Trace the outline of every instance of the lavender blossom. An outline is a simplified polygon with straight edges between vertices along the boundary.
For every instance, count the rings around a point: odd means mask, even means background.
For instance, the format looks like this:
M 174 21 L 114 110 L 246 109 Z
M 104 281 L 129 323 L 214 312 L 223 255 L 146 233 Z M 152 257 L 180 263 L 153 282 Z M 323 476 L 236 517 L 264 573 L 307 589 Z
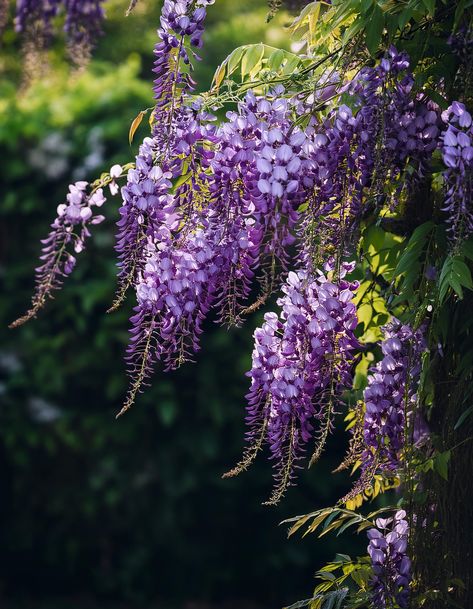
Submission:
M 135 280 L 140 267 L 144 265 L 144 253 L 148 235 L 152 235 L 166 216 L 166 209 L 169 216 L 172 210 L 173 199 L 170 194 L 172 173 L 155 164 L 155 159 L 157 143 L 150 137 L 144 139 L 135 161 L 135 166 L 127 172 L 127 184 L 122 189 L 123 205 L 120 209 L 116 249 L 119 254 L 119 286 L 112 310 L 118 307 L 125 297 L 127 290 Z
M 452 240 L 459 241 L 470 236 L 473 231 L 473 129 L 472 116 L 461 102 L 454 102 L 442 115 L 446 128 L 442 135 L 441 153 L 446 169 L 443 173 L 446 193 L 443 211 L 448 215 L 449 233 Z
M 348 265 L 343 267 L 340 279 L 332 282 L 321 272 L 315 279 L 303 271 L 290 272 L 278 303 L 282 310 L 280 316 L 274 313 L 266 313 L 264 325 L 255 331 L 255 345 L 252 361 L 252 368 L 248 375 L 251 379 L 251 387 L 247 397 L 248 448 L 242 462 L 226 475 L 234 475 L 247 468 L 265 442 L 269 445 L 276 469 L 276 485 L 269 503 L 277 503 L 293 480 L 296 462 L 301 459 L 310 440 L 315 439 L 316 447 L 311 461 L 316 460 L 321 453 L 330 428 L 334 410 L 343 390 L 351 385 L 351 370 L 354 352 L 359 346 L 353 332 L 357 325 L 356 311 L 352 301 L 353 291 L 357 286 L 343 279 L 343 275 L 353 267 Z
M 373 577 L 370 584 L 373 605 L 375 609 L 389 609 L 397 605 L 400 609 L 406 609 L 409 605 L 409 587 L 411 579 L 411 562 L 407 555 L 409 527 L 404 510 L 398 510 L 393 518 L 380 518 L 376 520 L 376 528 L 368 530 L 368 537 L 369 541 L 368 550 L 371 560 L 373 572 Z
M 27 36 L 29 40 L 33 41 L 37 48 L 42 49 L 50 40 L 52 32 L 52 21 L 58 13 L 60 5 L 60 0 L 17 0 L 16 6 L 15 29 L 18 32 Z
M 162 9 L 158 31 L 159 41 L 154 49 L 155 59 L 153 70 L 155 74 L 154 87 L 154 94 L 156 102 L 155 115 L 155 121 L 156 129 L 163 129 L 163 126 L 168 126 L 176 106 L 180 103 L 183 92 L 193 89 L 193 82 L 189 74 L 185 73 L 180 66 L 181 61 L 188 66 L 192 66 L 192 59 L 199 59 L 191 47 L 200 48 L 202 44 L 203 23 L 206 16 L 206 7 L 214 2 L 214 0 L 165 0 Z M 192 49 L 188 50 L 186 42 Z
M 248 264 L 240 265 L 242 284 L 235 292 L 233 278 L 229 276 L 229 282 L 223 288 L 224 318 L 233 321 L 238 319 L 239 301 L 247 295 L 249 290 L 248 281 L 257 267 L 263 268 L 266 297 L 272 292 L 278 267 L 287 269 L 290 257 L 289 250 L 295 239 L 295 228 L 299 220 L 298 207 L 308 197 L 313 185 L 311 151 L 312 144 L 304 132 L 293 126 L 292 117 L 294 109 L 292 100 L 281 98 L 284 89 L 279 87 L 266 97 L 257 97 L 250 91 L 236 111 L 227 114 L 227 120 L 217 130 L 218 146 L 211 164 L 213 177 L 210 183 L 212 212 L 216 211 L 216 218 L 229 226 L 228 237 L 234 243 L 238 242 L 234 235 L 232 239 L 231 231 L 239 231 L 238 226 L 242 218 L 250 219 L 253 224 L 251 240 L 254 244 L 250 257 L 244 255 Z
M 421 367 L 421 354 L 426 348 L 422 330 L 415 331 L 395 319 L 385 329 L 385 336 L 382 345 L 383 359 L 372 369 L 368 378 L 368 385 L 364 392 L 366 410 L 364 422 L 364 437 L 366 448 L 362 458 L 362 467 L 368 470 L 374 462 L 379 470 L 395 473 L 399 470 L 402 452 L 406 442 L 406 425 L 417 404 L 417 391 Z
M 90 52 L 96 41 L 102 33 L 102 24 L 105 14 L 102 5 L 104 0 L 64 0 L 65 4 L 66 16 L 64 27 L 71 55 L 75 62 L 80 65 L 89 59 Z
M 43 246 L 40 266 L 36 268 L 36 288 L 32 300 L 32 306 L 25 315 L 12 323 L 10 327 L 17 327 L 36 316 L 37 312 L 44 306 L 48 298 L 52 298 L 52 292 L 60 288 L 64 279 L 72 272 L 76 263 L 76 259 L 74 255 L 80 253 L 85 248 L 85 241 L 90 235 L 89 226 L 101 223 L 105 217 L 94 213 L 96 208 L 102 206 L 106 199 L 101 188 L 87 194 L 88 182 L 77 182 L 69 186 L 66 202 L 57 207 L 57 216 L 51 226 L 51 230 L 47 238 L 42 241 Z
M 132 321 L 131 340 L 127 356 L 131 383 L 128 395 L 119 416 L 131 407 L 137 393 L 151 374 L 156 361 L 163 360 L 168 371 L 193 358 L 191 354 L 199 349 L 198 339 L 202 331 L 202 324 L 215 298 L 219 273 L 219 267 L 214 255 L 213 243 L 209 242 L 204 231 L 199 229 L 173 241 L 171 232 L 173 217 L 171 213 L 168 223 L 169 227 L 161 226 L 155 242 L 149 240 L 146 249 L 147 262 L 139 275 L 136 288 L 138 303 Z

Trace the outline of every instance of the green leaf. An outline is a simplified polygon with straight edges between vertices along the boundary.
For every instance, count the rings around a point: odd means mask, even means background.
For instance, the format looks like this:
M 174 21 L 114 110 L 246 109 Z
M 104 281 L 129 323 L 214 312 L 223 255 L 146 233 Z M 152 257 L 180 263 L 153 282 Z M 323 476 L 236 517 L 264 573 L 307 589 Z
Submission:
M 288 58 L 286 64 L 284 65 L 283 74 L 291 74 L 299 64 L 300 63 L 300 59 L 298 56 L 290 54 L 286 54 Z
M 227 72 L 229 76 L 235 71 L 240 64 L 242 57 L 248 47 L 245 45 L 234 50 L 228 57 L 225 61 L 227 65 Z
M 426 244 L 427 237 L 428 237 L 435 227 L 434 222 L 429 221 L 416 228 L 409 240 L 409 241 L 397 264 L 395 273 L 399 275 L 409 271 L 413 263 L 415 263 L 419 259 Z
M 454 427 L 455 431 L 461 427 L 461 426 L 464 422 L 473 412 L 473 405 L 466 410 L 461 414 Z
M 133 141 L 134 135 L 135 134 L 143 119 L 147 112 L 147 110 L 143 111 L 141 111 L 132 122 L 129 131 L 129 144 L 131 145 Z
M 217 90 L 219 88 L 225 76 L 226 71 L 226 67 L 225 63 L 222 63 L 216 71 L 213 80 L 214 86 Z
M 338 536 L 343 533 L 346 529 L 350 527 L 360 523 L 362 519 L 360 516 L 355 516 L 343 524 L 337 532 L 336 536 Z
M 465 4 L 466 4 L 465 0 L 459 0 L 455 13 L 454 20 L 454 30 L 456 30 L 460 23 L 465 9 Z
M 413 5 L 408 5 L 406 9 L 401 12 L 398 19 L 399 29 L 403 30 L 407 24 L 411 19 L 413 15 L 414 9 Z
M 346 45 L 364 28 L 365 24 L 364 20 L 360 17 L 358 17 L 344 32 L 342 39 L 342 46 Z
M 377 251 L 383 247 L 386 233 L 378 226 L 374 225 L 370 225 L 365 231 L 363 235 L 364 245 L 364 249 L 368 249 L 372 245 Z
M 272 71 L 277 72 L 281 66 L 282 63 L 285 57 L 285 52 L 281 49 L 277 49 L 270 55 L 267 61 L 267 67 Z
M 248 48 L 243 57 L 241 63 L 241 73 L 242 77 L 250 73 L 261 66 L 261 62 L 264 55 L 264 45 L 261 43 L 252 45 Z
M 451 451 L 447 449 L 447 451 L 437 454 L 434 459 L 434 469 L 444 480 L 448 480 L 448 466 L 450 459 L 451 455 Z
M 422 0 L 422 2 L 426 8 L 428 12 L 429 16 L 433 17 L 435 14 L 435 12 L 436 0 Z
M 453 289 L 457 295 L 461 300 L 463 297 L 463 288 L 473 290 L 473 282 L 470 270 L 460 255 L 448 256 L 445 260 L 439 278 L 439 301 L 442 305 L 447 296 L 449 288 Z
M 462 286 L 466 287 L 468 289 L 473 289 L 473 283 L 471 274 L 470 270 L 465 263 L 461 258 L 455 257 L 453 260 L 453 264 L 452 268 L 453 272 L 458 278 Z
M 384 14 L 380 7 L 376 4 L 375 4 L 371 15 L 367 23 L 366 36 L 366 45 L 371 55 L 374 57 L 377 52 L 381 42 L 384 25 Z
M 461 246 L 460 250 L 464 256 L 466 256 L 469 260 L 473 261 L 473 239 L 470 238 L 462 243 Z

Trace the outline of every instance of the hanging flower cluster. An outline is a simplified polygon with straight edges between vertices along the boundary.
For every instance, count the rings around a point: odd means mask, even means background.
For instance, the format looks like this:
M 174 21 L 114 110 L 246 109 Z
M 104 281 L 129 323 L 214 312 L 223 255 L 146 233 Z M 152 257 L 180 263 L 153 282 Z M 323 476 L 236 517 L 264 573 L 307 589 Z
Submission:
M 385 329 L 384 340 L 381 346 L 383 358 L 374 368 L 368 377 L 368 385 L 364 392 L 364 398 L 366 410 L 364 421 L 364 436 L 366 450 L 362 458 L 363 468 L 370 468 L 375 461 L 377 469 L 393 472 L 400 470 L 401 454 L 407 440 L 406 431 L 417 401 L 417 390 L 421 368 L 421 356 L 426 347 L 422 330 L 415 331 L 395 319 Z
M 15 27 L 16 31 L 22 33 L 26 33 L 31 37 L 36 37 L 38 46 L 42 47 L 45 43 L 49 42 L 52 32 L 52 21 L 59 11 L 60 7 L 60 0 L 17 0 L 16 8 Z
M 75 254 L 79 253 L 85 248 L 85 241 L 90 235 L 89 226 L 101 223 L 105 219 L 103 215 L 96 214 L 96 208 L 100 208 L 106 200 L 101 188 L 87 194 L 88 182 L 81 181 L 69 186 L 69 192 L 66 197 L 66 203 L 60 204 L 57 209 L 57 216 L 52 224 L 50 233 L 42 242 L 43 246 L 40 265 L 36 269 L 36 285 L 31 307 L 25 315 L 13 323 L 10 327 L 15 327 L 21 325 L 36 315 L 50 297 L 52 292 L 60 288 L 64 278 L 72 272 L 76 262 Z
M 41 50 L 50 43 L 52 36 L 52 23 L 54 18 L 64 12 L 65 14 L 64 30 L 71 57 L 79 64 L 83 63 L 88 57 L 102 31 L 102 22 L 105 15 L 102 5 L 104 0 L 17 0 L 16 7 L 15 27 L 16 31 L 26 36 L 30 44 Z
M 448 215 L 449 227 L 449 232 L 452 239 L 457 240 L 470 236 L 473 232 L 473 126 L 472 117 L 463 103 L 455 102 L 443 113 L 442 117 L 446 124 L 446 128 L 442 135 L 441 153 L 444 163 L 447 168 L 444 173 L 446 194 L 443 210 Z
M 65 0 L 66 17 L 64 27 L 68 45 L 72 56 L 78 64 L 82 63 L 88 59 L 90 52 L 99 36 L 102 34 L 102 24 L 105 14 L 102 5 L 104 0 Z
M 304 230 L 316 224 L 316 231 L 324 236 L 318 238 L 324 249 L 331 246 L 340 251 L 348 250 L 356 239 L 361 218 L 389 202 L 394 208 L 398 203 L 402 192 L 412 181 L 411 175 L 419 176 L 424 170 L 437 146 L 439 113 L 435 105 L 413 94 L 414 79 L 409 70 L 408 57 L 392 48 L 377 66 L 364 68 L 352 80 L 339 88 L 339 93 L 344 92 L 352 97 L 351 107 L 343 104 L 333 109 L 320 125 L 312 118 L 305 133 L 313 133 L 315 190 L 310 199 L 311 213 Z M 417 173 L 408 170 L 408 166 L 415 168 Z M 315 247 L 309 242 L 309 251 Z
M 353 333 L 357 325 L 356 309 L 352 302 L 357 285 L 344 280 L 345 273 L 353 269 L 351 264 L 342 266 L 338 279 L 330 280 L 320 272 L 315 278 L 302 271 L 290 272 L 286 283 L 282 288 L 284 295 L 278 301 L 282 314 L 266 313 L 264 325 L 255 331 L 255 345 L 250 373 L 251 385 L 248 397 L 247 422 L 250 428 L 247 434 L 248 449 L 241 463 L 228 474 L 233 475 L 247 468 L 265 441 L 269 444 L 270 450 L 275 463 L 277 485 L 269 503 L 277 502 L 293 479 L 295 463 L 303 456 L 307 442 L 314 439 L 316 444 L 312 460 L 316 460 L 321 453 L 332 422 L 333 415 L 344 389 L 351 387 L 351 376 L 354 354 L 359 345 Z
M 312 443 L 312 463 L 320 456 L 338 409 L 353 385 L 353 373 L 359 352 L 357 311 L 353 302 L 359 287 L 350 277 L 356 265 L 349 263 L 365 219 L 401 209 L 431 166 L 432 155 L 439 149 L 444 162 L 445 201 L 452 237 L 462 238 L 473 233 L 472 189 L 473 139 L 472 117 L 462 103 L 456 102 L 441 115 L 438 106 L 415 89 L 407 55 L 391 47 L 380 61 L 359 71 L 350 80 L 323 74 L 318 94 L 301 91 L 300 84 L 268 86 L 258 93 L 247 89 L 220 124 L 207 110 L 213 103 L 193 95 L 192 67 L 202 42 L 206 9 L 214 0 L 164 0 L 155 49 L 152 132 L 141 144 L 133 166 L 128 164 L 117 231 L 118 289 L 112 309 L 119 307 L 130 289 L 136 297 L 126 358 L 131 383 L 120 415 L 130 408 L 160 362 L 167 371 L 193 359 L 199 348 L 204 321 L 213 314 L 221 324 L 238 324 L 280 289 L 279 312 L 265 313 L 263 325 L 255 331 L 247 409 L 247 447 L 242 460 L 227 476 L 246 469 L 266 444 L 274 465 L 275 487 L 269 503 L 276 503 L 294 481 L 295 471 Z M 360 419 L 354 460 L 361 460 L 361 478 L 354 491 L 364 490 L 376 474 L 394 476 L 400 472 L 407 448 L 417 442 L 417 393 L 425 344 L 423 333 L 395 319 L 385 328 L 381 359 L 369 372 Z M 37 313 L 72 270 L 92 226 L 104 220 L 95 211 L 105 200 L 102 190 L 80 182 L 73 184 L 44 244 L 31 310 L 12 325 L 19 325 Z M 408 526 L 401 510 L 391 519 L 379 519 L 369 534 L 373 573 L 373 603 L 376 608 L 407 607 L 411 565 L 406 555 Z M 103 12 L 100 0 L 64 0 L 67 36 L 74 47 L 88 50 L 99 33 Z M 17 27 L 20 32 L 32 28 L 46 40 L 51 34 L 51 22 L 61 9 L 61 0 L 18 1 Z M 114 165 L 107 178 L 112 194 L 118 193 L 123 168 Z M 249 300 L 258 288 L 257 301 Z M 319 101 L 327 104 L 320 113 Z
M 375 609 L 385 609 L 389 607 L 397 606 L 401 609 L 407 609 L 409 605 L 409 591 L 411 562 L 407 555 L 409 527 L 404 510 L 398 510 L 392 518 L 380 518 L 376 520 L 376 528 L 369 529 L 368 534 L 369 541 L 368 550 L 372 563 L 373 577 L 371 584 L 372 600 Z

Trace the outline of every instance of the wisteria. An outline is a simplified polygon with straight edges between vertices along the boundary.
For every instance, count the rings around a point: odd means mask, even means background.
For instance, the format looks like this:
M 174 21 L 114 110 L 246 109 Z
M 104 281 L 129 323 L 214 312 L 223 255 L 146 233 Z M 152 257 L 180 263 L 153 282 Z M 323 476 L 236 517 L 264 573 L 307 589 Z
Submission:
M 150 110 L 151 133 L 141 143 L 133 164 L 113 166 L 103 185 L 122 197 L 117 226 L 118 286 L 111 312 L 131 293 L 135 301 L 126 358 L 130 383 L 120 415 L 128 411 L 159 365 L 167 372 L 196 357 L 206 320 L 238 326 L 256 310 L 276 302 L 278 312 L 266 312 L 254 338 L 246 412 L 246 448 L 242 459 L 225 477 L 241 473 L 266 446 L 274 468 L 275 485 L 268 504 L 276 504 L 292 484 L 307 452 L 310 465 L 319 459 L 338 414 L 346 413 L 353 436 L 345 466 L 360 470 L 359 480 L 339 504 L 365 500 L 368 494 L 386 491 L 385 480 L 414 487 L 418 483 L 405 463 L 428 444 L 429 429 L 422 410 L 421 373 L 432 340 L 433 304 L 464 297 L 452 282 L 450 291 L 435 290 L 443 243 L 439 226 L 446 226 L 455 256 L 473 232 L 473 121 L 466 102 L 453 102 L 443 114 L 428 88 L 417 84 L 406 52 L 391 46 L 366 63 L 360 51 L 330 72 L 308 53 L 296 74 L 267 72 L 269 47 L 261 44 L 257 51 L 263 76 L 257 83 L 223 81 L 207 94 L 196 95 L 192 71 L 203 41 L 206 13 L 213 0 L 164 0 L 154 50 L 154 107 L 139 113 L 138 122 Z M 101 188 L 79 181 L 72 185 L 44 244 L 31 310 L 12 325 L 19 325 L 34 316 L 71 271 L 89 233 L 89 227 L 104 220 L 95 210 L 106 201 Z M 412 575 L 407 550 L 409 530 L 406 513 L 399 509 L 393 518 L 379 519 L 368 534 L 373 577 L 369 584 L 371 604 L 375 609 L 408 608 Z M 104 13 L 100 0 L 64 0 L 66 35 L 71 45 L 87 54 L 99 34 Z M 32 4 L 25 0 L 17 4 L 17 30 L 36 29 L 47 41 L 53 19 L 62 12 L 60 0 Z M 414 199 L 425 185 L 436 190 L 431 222 L 426 224 L 433 243 L 411 241 L 412 226 L 404 217 L 415 214 Z M 421 277 L 402 284 L 407 272 L 403 257 L 407 251 L 412 267 L 422 268 Z M 411 285 L 416 311 L 411 310 L 398 286 Z M 399 235 L 385 231 L 384 220 L 402 220 Z M 241 52 L 241 78 L 245 80 L 244 59 L 250 51 L 248 45 Z M 461 267 L 470 288 L 470 271 Z
M 473 131 L 472 117 L 463 103 L 455 102 L 441 115 L 447 126 L 442 135 L 442 144 L 441 149 L 443 161 L 447 168 L 444 172 L 445 188 L 446 192 L 443 210 L 447 215 L 449 226 L 449 232 L 452 239 L 458 241 L 471 235 L 473 231 Z
M 410 327 L 395 320 L 385 329 L 382 347 L 383 358 L 373 369 L 368 378 L 368 385 L 364 392 L 364 399 L 366 410 L 364 421 L 364 438 L 366 450 L 362 457 L 363 468 L 369 469 L 374 462 L 378 470 L 395 473 L 400 469 L 401 455 L 407 441 L 411 441 L 413 430 L 408 435 L 407 428 L 417 403 L 417 391 L 421 366 L 421 356 L 426 347 L 422 330 L 413 331 Z
M 89 226 L 101 223 L 104 219 L 103 215 L 96 213 L 96 209 L 101 207 L 106 200 L 101 188 L 88 194 L 88 182 L 81 181 L 69 186 L 69 192 L 66 197 L 66 202 L 59 205 L 57 209 L 57 216 L 52 224 L 50 233 L 42 242 L 43 246 L 40 258 L 41 264 L 36 269 L 36 285 L 31 307 L 25 315 L 14 322 L 10 327 L 15 327 L 21 325 L 36 315 L 54 291 L 60 288 L 65 277 L 69 275 L 75 267 L 76 259 L 75 255 L 84 250 L 86 240 L 90 235 Z
M 60 9 L 60 0 L 18 0 L 16 7 L 15 28 L 17 32 L 24 33 L 30 38 L 35 40 L 40 49 L 49 42 L 52 34 L 52 21 Z
M 350 387 L 354 352 L 359 346 L 353 332 L 357 325 L 356 309 L 351 301 L 356 285 L 343 278 L 352 265 L 344 265 L 338 278 L 334 277 L 332 281 L 322 273 L 313 278 L 304 272 L 290 272 L 283 290 L 284 295 L 277 301 L 282 310 L 280 314 L 266 313 L 264 325 L 255 331 L 255 345 L 250 373 L 251 385 L 248 396 L 247 422 L 250 428 L 247 434 L 248 448 L 242 462 L 227 475 L 234 475 L 249 465 L 266 440 L 275 463 L 277 484 L 270 502 L 277 502 L 293 480 L 294 470 L 309 441 L 316 441 L 311 461 L 315 461 L 321 453 L 332 423 L 332 419 L 344 389 Z
M 192 66 L 192 60 L 198 58 L 194 50 L 202 46 L 203 25 L 206 15 L 206 7 L 214 2 L 214 0 L 165 0 L 162 10 L 158 32 L 159 41 L 154 48 L 155 59 L 154 68 L 155 77 L 154 84 L 156 129 L 169 129 L 175 106 L 181 102 L 184 91 L 192 89 L 193 83 L 191 76 L 180 67 L 180 62 L 188 66 Z
M 25 36 L 29 44 L 39 50 L 43 50 L 51 41 L 53 33 L 53 21 L 56 16 L 65 14 L 64 30 L 71 57 L 76 63 L 81 64 L 89 57 L 91 49 L 96 43 L 102 32 L 102 23 L 105 15 L 103 7 L 103 0 L 17 0 L 16 8 L 15 27 L 16 31 Z
M 386 609 L 397 606 L 401 609 L 409 608 L 409 586 L 411 578 L 411 562 L 407 554 L 409 529 L 405 510 L 398 510 L 392 518 L 377 518 L 376 527 L 369 530 L 368 535 L 369 540 L 368 553 L 371 559 L 373 574 L 371 585 L 373 608 L 378 609 Z
M 104 17 L 103 0 L 64 0 L 65 4 L 66 15 L 64 29 L 71 54 L 75 61 L 80 64 L 89 58 L 90 52 L 102 32 L 102 24 Z

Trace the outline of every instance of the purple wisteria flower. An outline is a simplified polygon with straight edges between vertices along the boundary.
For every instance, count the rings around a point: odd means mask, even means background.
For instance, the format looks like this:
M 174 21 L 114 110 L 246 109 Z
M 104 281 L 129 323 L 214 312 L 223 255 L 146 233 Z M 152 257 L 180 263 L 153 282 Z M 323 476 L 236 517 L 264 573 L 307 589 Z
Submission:
M 311 175 L 315 182 L 315 192 L 307 196 L 309 213 L 305 215 L 300 234 L 302 245 L 301 259 L 306 266 L 315 251 L 324 251 L 328 248 L 348 252 L 359 234 L 358 229 L 363 216 L 381 208 L 388 202 L 395 207 L 403 189 L 414 188 L 416 179 L 425 170 L 437 145 L 439 113 L 433 104 L 414 96 L 413 89 L 414 78 L 409 71 L 408 57 L 392 48 L 378 65 L 362 69 L 353 80 L 338 87 L 340 93 L 344 91 L 348 104 L 335 105 L 321 123 L 312 116 L 304 132 L 313 146 Z M 312 107 L 301 104 L 300 113 L 310 113 Z
M 404 510 L 398 510 L 392 518 L 380 518 L 376 520 L 376 527 L 369 530 L 367 534 L 369 539 L 368 552 L 371 559 L 373 575 L 370 585 L 374 609 L 389 609 L 397 605 L 400 609 L 406 609 L 409 605 L 409 587 L 411 579 L 411 561 L 407 555 L 409 527 Z
M 252 369 L 248 374 L 251 379 L 250 391 L 247 396 L 248 449 L 241 463 L 226 475 L 234 475 L 247 468 L 265 441 L 268 444 L 276 470 L 276 486 L 269 503 L 277 503 L 293 480 L 296 463 L 303 455 L 309 440 L 315 440 L 316 445 L 312 461 L 319 456 L 331 427 L 332 415 L 343 390 L 351 386 L 351 373 L 354 351 L 360 347 L 353 333 L 357 325 L 356 309 L 352 302 L 356 285 L 343 278 L 352 265 L 343 265 L 339 278 L 331 280 L 321 272 L 314 278 L 303 271 L 289 273 L 287 281 L 282 289 L 284 294 L 278 301 L 281 311 L 280 315 L 267 312 L 263 326 L 254 332 L 255 344 L 252 359 Z
M 227 225 L 226 242 L 232 242 L 235 249 L 233 268 L 225 286 L 221 286 L 222 318 L 232 323 L 238 320 L 242 306 L 238 303 L 247 296 L 255 268 L 263 268 L 266 297 L 273 291 L 278 269 L 287 269 L 290 256 L 290 249 L 295 240 L 294 230 L 299 218 L 298 207 L 305 199 L 313 183 L 310 173 L 312 162 L 309 158 L 311 146 L 309 139 L 300 129 L 292 127 L 293 107 L 290 100 L 283 98 L 284 89 L 279 88 L 265 97 L 257 97 L 250 91 L 236 111 L 227 114 L 227 120 L 218 129 L 216 134 L 218 142 L 211 164 L 212 176 L 210 183 L 211 200 L 209 207 L 217 222 Z M 248 241 L 253 244 L 249 252 L 247 245 Z M 235 284 L 234 271 L 239 275 Z M 249 239 L 244 233 L 250 229 Z
M 417 392 L 421 367 L 421 355 L 427 349 L 422 330 L 413 331 L 410 327 L 395 319 L 385 328 L 382 346 L 383 358 L 370 372 L 368 379 L 368 385 L 364 392 L 364 398 L 366 410 L 364 421 L 364 437 L 366 449 L 362 457 L 362 469 L 371 468 L 374 464 L 376 469 L 393 473 L 399 470 L 402 451 L 406 441 L 406 428 L 417 403 Z
M 128 171 L 127 178 L 127 183 L 122 189 L 123 205 L 120 209 L 120 218 L 118 225 L 117 243 L 116 248 L 119 254 L 119 290 L 112 309 L 118 307 L 124 298 L 126 291 L 135 280 L 140 267 L 144 265 L 144 252 L 147 242 L 147 237 L 154 232 L 173 210 L 173 198 L 170 193 L 172 173 L 155 164 L 155 159 L 157 144 L 152 138 L 146 137 L 141 145 L 133 168 Z
M 16 31 L 27 36 L 28 42 L 33 45 L 36 49 L 41 50 L 52 41 L 52 20 L 64 10 L 65 14 L 64 30 L 72 59 L 80 65 L 89 58 L 90 52 L 102 32 L 102 25 L 105 15 L 102 5 L 104 0 L 17 0 L 16 8 L 15 27 Z
M 81 181 L 69 186 L 69 192 L 66 197 L 66 203 L 60 204 L 57 209 L 57 216 L 52 224 L 50 233 L 42 242 L 43 246 L 40 258 L 41 264 L 36 269 L 36 286 L 32 301 L 32 306 L 25 315 L 12 323 L 10 327 L 16 327 L 35 317 L 37 313 L 51 296 L 52 292 L 60 288 L 65 277 L 71 273 L 75 266 L 76 260 L 75 254 L 81 253 L 85 246 L 85 241 L 90 235 L 89 226 L 101 223 L 104 219 L 103 215 L 95 213 L 96 209 L 101 207 L 106 200 L 101 188 L 87 193 L 88 183 Z
M 64 0 L 66 13 L 64 28 L 71 56 L 76 63 L 80 64 L 89 59 L 90 52 L 99 37 L 102 33 L 102 25 L 105 15 L 103 7 L 103 0 Z
M 185 91 L 192 90 L 193 82 L 188 72 L 183 71 L 179 66 L 180 62 L 192 66 L 192 59 L 200 59 L 192 49 L 202 47 L 203 22 L 206 18 L 206 6 L 213 4 L 215 0 L 165 0 L 162 9 L 158 31 L 159 40 L 154 49 L 155 59 L 153 72 L 155 73 L 154 92 L 156 102 L 155 115 L 155 124 L 157 129 L 162 129 L 163 125 L 168 125 L 174 109 L 174 105 Z
M 452 240 L 458 241 L 471 235 L 473 231 L 473 126 L 472 117 L 463 103 L 455 102 L 441 115 L 447 127 L 442 135 L 441 152 L 446 169 L 443 174 L 445 182 L 445 200 L 443 211 L 448 215 L 449 233 Z
M 36 45 L 41 49 L 49 42 L 52 34 L 52 21 L 57 14 L 60 8 L 61 0 L 17 0 L 16 7 L 15 26 L 15 30 L 20 33 L 27 35 L 29 39 L 34 40 Z

